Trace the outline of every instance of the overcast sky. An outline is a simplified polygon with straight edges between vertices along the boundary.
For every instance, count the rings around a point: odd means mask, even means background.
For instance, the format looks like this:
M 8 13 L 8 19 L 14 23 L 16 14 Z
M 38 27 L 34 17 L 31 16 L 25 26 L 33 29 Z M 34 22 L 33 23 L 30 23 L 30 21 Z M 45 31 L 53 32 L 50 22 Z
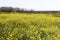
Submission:
M 11 7 L 16 7 L 29 9 L 40 10 L 60 10 L 60 0 L 0 0 L 0 7 L 4 6 Z

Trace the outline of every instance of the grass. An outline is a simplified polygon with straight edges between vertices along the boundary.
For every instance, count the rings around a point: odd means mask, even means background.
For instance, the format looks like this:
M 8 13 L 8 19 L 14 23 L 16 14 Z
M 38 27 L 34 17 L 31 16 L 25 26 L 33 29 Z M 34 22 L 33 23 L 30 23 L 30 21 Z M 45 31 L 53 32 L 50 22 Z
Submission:
M 0 40 L 60 40 L 60 17 L 57 17 L 51 14 L 16 14 L 12 13 L 14 14 L 0 14 Z

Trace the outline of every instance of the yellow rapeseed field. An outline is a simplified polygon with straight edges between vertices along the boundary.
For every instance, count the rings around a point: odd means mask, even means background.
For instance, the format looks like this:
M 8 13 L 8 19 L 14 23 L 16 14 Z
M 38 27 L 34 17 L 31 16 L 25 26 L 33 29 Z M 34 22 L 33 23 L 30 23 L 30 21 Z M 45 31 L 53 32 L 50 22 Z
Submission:
M 0 14 L 0 40 L 60 40 L 60 17 L 56 17 L 51 14 L 26 14 L 20 13 L 22 14 L 15 13 L 17 14 L 12 13 L 10 14 Z

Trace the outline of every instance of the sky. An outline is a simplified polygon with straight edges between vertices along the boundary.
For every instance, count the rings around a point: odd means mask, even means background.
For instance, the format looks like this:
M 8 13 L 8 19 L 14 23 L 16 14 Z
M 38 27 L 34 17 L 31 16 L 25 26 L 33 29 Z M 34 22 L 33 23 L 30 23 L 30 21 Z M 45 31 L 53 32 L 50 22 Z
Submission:
M 40 10 L 41 12 L 42 10 L 45 11 L 43 10 L 47 11 L 45 10 L 50 11 L 58 11 L 59 10 L 60 12 L 60 0 L 0 0 L 0 7 L 4 6 L 5 7 L 16 7 L 28 9 Z

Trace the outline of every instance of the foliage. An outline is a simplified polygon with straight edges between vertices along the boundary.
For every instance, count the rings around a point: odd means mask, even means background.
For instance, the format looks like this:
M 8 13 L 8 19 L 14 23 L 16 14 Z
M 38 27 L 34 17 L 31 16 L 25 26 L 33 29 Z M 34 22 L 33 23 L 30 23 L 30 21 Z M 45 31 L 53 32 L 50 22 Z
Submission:
M 12 13 L 14 14 L 0 14 L 0 40 L 60 40 L 60 17 L 55 17 L 51 14 L 16 14 Z

